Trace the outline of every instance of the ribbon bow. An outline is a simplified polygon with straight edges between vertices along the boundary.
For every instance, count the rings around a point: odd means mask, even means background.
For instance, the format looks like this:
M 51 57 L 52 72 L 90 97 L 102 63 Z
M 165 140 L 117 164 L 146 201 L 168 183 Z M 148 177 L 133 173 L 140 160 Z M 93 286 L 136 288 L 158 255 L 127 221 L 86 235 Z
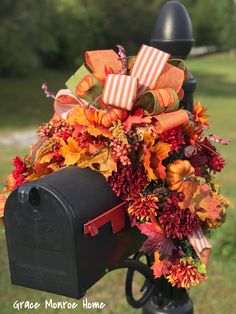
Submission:
M 113 106 L 131 111 L 134 106 L 141 107 L 152 115 L 178 110 L 179 102 L 183 96 L 182 86 L 184 79 L 184 71 L 168 62 L 170 55 L 155 48 L 143 45 L 135 58 L 130 70 L 130 75 L 118 74 L 123 72 L 122 63 L 117 54 L 112 50 L 86 51 L 85 58 L 86 63 L 82 65 L 66 83 L 68 90 L 60 90 L 56 96 L 54 106 L 56 114 L 62 118 L 66 118 L 69 111 L 75 106 L 81 105 L 86 106 L 96 104 Z

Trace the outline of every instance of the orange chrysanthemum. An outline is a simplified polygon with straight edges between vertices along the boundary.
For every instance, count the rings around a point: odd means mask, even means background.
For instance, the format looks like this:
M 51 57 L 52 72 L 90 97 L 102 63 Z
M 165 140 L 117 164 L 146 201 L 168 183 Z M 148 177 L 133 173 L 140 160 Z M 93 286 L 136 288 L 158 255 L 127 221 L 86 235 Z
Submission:
M 157 204 L 159 200 L 155 195 L 151 194 L 145 196 L 141 195 L 133 201 L 132 205 L 128 208 L 128 213 L 132 216 L 134 216 L 137 220 L 146 221 L 150 221 L 152 217 L 157 215 L 157 212 L 156 212 L 158 208 Z
M 200 128 L 196 128 L 194 124 L 190 123 L 183 125 L 183 130 L 184 132 L 187 136 L 189 140 L 189 143 L 194 146 L 199 150 L 201 149 L 201 145 L 197 142 L 199 142 L 199 138 L 203 131 L 204 130 Z
M 176 286 L 179 288 L 183 288 L 187 289 L 191 286 L 189 285 L 196 286 L 199 282 L 200 281 L 206 279 L 206 275 L 201 274 L 197 269 L 197 268 L 187 261 L 186 260 L 182 260 L 179 264 L 173 265 L 170 272 L 168 276 L 166 276 L 166 277 L 171 284 L 172 286 Z
M 205 108 L 201 105 L 200 101 L 197 101 L 194 106 L 194 119 L 196 123 L 202 125 L 207 126 L 207 122 L 209 118 L 209 117 L 210 116 L 205 114 L 207 110 L 207 108 Z

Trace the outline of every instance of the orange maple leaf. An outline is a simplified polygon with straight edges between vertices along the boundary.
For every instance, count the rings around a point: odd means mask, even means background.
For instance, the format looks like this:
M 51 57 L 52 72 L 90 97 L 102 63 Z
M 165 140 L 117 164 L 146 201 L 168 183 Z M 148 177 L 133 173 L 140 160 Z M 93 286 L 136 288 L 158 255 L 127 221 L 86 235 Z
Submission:
M 168 267 L 169 268 L 171 264 L 167 259 L 160 260 L 160 256 L 158 252 L 155 252 L 154 255 L 154 262 L 151 268 L 153 270 L 153 274 L 155 279 L 161 277 L 163 275 L 167 274 L 169 271 Z
M 208 185 L 206 184 L 205 184 L 201 186 L 199 182 L 200 181 L 197 181 L 193 182 L 191 187 L 191 181 L 189 184 L 189 189 L 188 189 L 184 192 L 185 196 L 185 198 L 184 202 L 180 203 L 181 208 L 189 208 L 193 213 L 194 211 L 202 221 L 205 221 L 206 219 L 219 220 L 221 219 L 222 206 L 220 200 L 216 197 L 213 196 L 211 191 Z
M 133 115 L 129 115 L 125 122 L 123 124 L 126 131 L 127 132 L 129 132 L 131 129 L 133 125 L 137 125 L 141 126 L 146 125 L 151 123 L 152 117 L 150 116 L 144 116 L 144 112 L 143 109 L 139 108 L 141 109 L 137 109 Z
M 183 192 L 185 197 L 184 196 L 184 201 L 179 204 L 179 206 L 183 209 L 188 208 L 193 212 L 195 212 L 194 204 L 193 199 L 194 195 L 199 191 L 200 183 L 198 180 L 189 180 L 191 181 L 186 181 L 184 184 L 184 188 Z
M 66 166 L 74 165 L 74 164 L 78 163 L 80 159 L 82 154 L 85 153 L 86 150 L 85 149 L 80 147 L 76 141 L 71 137 L 70 136 L 67 140 L 67 144 L 62 138 L 61 141 L 61 146 L 59 152 L 61 156 L 65 158 L 65 160 L 64 162 Z

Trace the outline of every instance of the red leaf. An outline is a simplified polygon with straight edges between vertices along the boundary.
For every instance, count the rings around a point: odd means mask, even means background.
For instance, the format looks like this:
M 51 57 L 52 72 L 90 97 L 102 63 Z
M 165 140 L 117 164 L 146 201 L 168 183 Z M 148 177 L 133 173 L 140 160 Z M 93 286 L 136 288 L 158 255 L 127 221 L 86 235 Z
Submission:
M 143 117 L 143 111 L 140 107 L 140 109 L 136 110 L 134 114 L 135 115 L 129 115 L 129 116 L 125 122 L 123 124 L 126 131 L 129 132 L 131 129 L 133 125 L 145 125 L 151 123 L 151 116 Z
M 157 223 L 154 222 L 150 223 L 145 223 L 138 225 L 139 230 L 140 229 L 141 233 L 146 235 L 148 238 L 143 244 L 142 248 L 141 246 L 141 250 L 145 253 L 152 253 L 156 251 L 159 253 L 161 258 L 166 258 L 172 255 L 172 251 L 177 248 L 176 247 L 171 239 L 167 237 L 163 230 Z

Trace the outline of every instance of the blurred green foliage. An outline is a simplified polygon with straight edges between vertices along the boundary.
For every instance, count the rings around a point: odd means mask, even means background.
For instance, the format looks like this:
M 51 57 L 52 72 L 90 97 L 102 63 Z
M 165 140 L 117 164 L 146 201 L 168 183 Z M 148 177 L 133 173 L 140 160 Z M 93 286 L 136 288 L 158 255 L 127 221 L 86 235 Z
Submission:
M 57 68 L 65 68 L 82 62 L 84 50 L 114 48 L 117 43 L 124 45 L 130 54 L 136 52 L 141 43 L 148 43 L 155 19 L 161 4 L 167 2 L 162 0 L 121 0 L 117 1 L 103 0 L 39 0 L 35 1 L 29 0 L 1 0 L 0 7 L 0 76 L 23 75 L 40 65 Z M 193 23 L 194 35 L 197 45 L 217 45 L 229 48 L 236 48 L 236 40 L 232 35 L 232 30 L 236 28 L 236 2 L 232 0 L 182 0 L 190 15 Z

